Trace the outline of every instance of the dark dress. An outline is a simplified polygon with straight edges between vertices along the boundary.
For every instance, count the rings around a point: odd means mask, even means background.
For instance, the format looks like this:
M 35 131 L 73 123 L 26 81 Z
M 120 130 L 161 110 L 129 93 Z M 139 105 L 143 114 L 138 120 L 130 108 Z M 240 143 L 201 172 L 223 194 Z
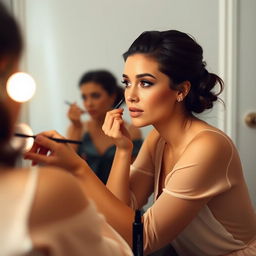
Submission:
M 115 145 L 110 146 L 102 155 L 99 154 L 91 138 L 90 133 L 86 132 L 83 137 L 82 142 L 79 146 L 77 151 L 80 156 L 86 160 L 88 164 L 91 168 L 104 184 L 106 184 L 111 168 L 115 153 Z M 133 141 L 134 146 L 133 149 L 132 156 L 136 156 L 138 153 L 143 141 L 142 139 L 138 139 Z

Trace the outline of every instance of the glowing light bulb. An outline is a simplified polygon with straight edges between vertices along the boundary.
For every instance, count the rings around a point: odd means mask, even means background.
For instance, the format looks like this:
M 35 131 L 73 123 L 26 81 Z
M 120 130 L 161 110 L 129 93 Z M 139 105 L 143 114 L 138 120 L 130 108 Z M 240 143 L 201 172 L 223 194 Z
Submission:
M 34 79 L 28 74 L 23 72 L 19 72 L 17 73 L 16 73 L 11 76 L 10 77 L 7 82 L 7 92 L 10 97 L 14 100 L 18 102 L 23 102 L 27 101 L 32 98 L 35 92 L 36 86 Z
M 12 147 L 15 149 L 22 149 L 22 152 L 26 152 L 30 150 L 34 142 L 34 138 L 25 138 L 13 136 L 10 142 Z M 28 124 L 24 123 L 17 123 L 15 127 L 15 133 L 19 133 L 29 135 L 33 135 L 33 132 L 31 128 Z

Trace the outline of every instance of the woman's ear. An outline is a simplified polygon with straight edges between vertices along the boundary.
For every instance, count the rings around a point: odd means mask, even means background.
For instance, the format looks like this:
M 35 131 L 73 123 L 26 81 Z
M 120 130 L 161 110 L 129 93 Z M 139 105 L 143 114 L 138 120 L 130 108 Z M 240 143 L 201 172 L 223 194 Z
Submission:
M 186 81 L 183 82 L 179 84 L 177 94 L 177 101 L 179 102 L 183 101 L 185 97 L 186 97 L 189 92 L 191 87 L 191 83 L 190 82 L 186 80 Z

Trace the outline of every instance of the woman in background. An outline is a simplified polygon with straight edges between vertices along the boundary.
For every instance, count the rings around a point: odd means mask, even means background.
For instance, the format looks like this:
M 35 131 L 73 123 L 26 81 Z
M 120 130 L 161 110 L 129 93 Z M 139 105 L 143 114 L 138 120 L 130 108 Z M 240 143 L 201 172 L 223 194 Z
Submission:
M 116 154 L 106 188 L 98 180 L 85 162 L 72 153 L 67 146 L 58 147 L 56 142 L 52 141 L 44 136 L 62 137 L 53 131 L 45 132 L 42 136 L 38 136 L 33 149 L 25 157 L 39 162 L 65 166 L 78 179 L 86 194 L 92 197 L 111 225 L 131 244 L 132 223 L 134 218 L 134 210 L 143 206 L 150 194 L 154 191 L 154 204 L 143 214 L 144 232 L 144 247 L 145 255 L 171 243 L 180 256 L 256 256 L 256 216 L 250 199 L 237 149 L 231 140 L 225 133 L 196 117 L 194 113 L 201 113 L 207 109 L 211 109 L 218 98 L 217 84 L 222 92 L 223 82 L 216 74 L 208 72 L 201 47 L 192 37 L 185 33 L 174 30 L 166 31 L 146 31 L 136 39 L 124 55 L 125 62 L 122 82 L 126 85 L 125 98 L 133 124 L 136 128 L 152 124 L 154 128 L 145 140 L 135 161 L 130 167 L 131 154 L 133 145 L 123 122 L 122 116 L 123 108 L 108 111 L 103 127 L 104 132 L 113 139 L 116 146 Z M 48 148 L 52 154 L 42 155 L 35 153 L 42 147 Z
M 84 73 L 79 82 L 79 86 L 84 106 L 91 119 L 82 122 L 81 117 L 85 112 L 79 108 L 76 103 L 72 104 L 68 112 L 68 117 L 71 122 L 67 132 L 67 138 L 75 140 L 82 140 L 82 144 L 79 146 L 73 145 L 73 147 L 81 157 L 85 159 L 91 168 L 104 184 L 106 184 L 112 164 L 115 153 L 115 146 L 113 143 L 112 139 L 105 135 L 102 130 L 102 126 L 105 118 L 106 112 L 112 109 L 124 96 L 124 89 L 118 85 L 116 79 L 113 74 L 106 70 L 95 70 Z M 142 144 L 142 140 L 140 130 L 132 125 L 125 122 L 125 128 L 129 131 L 133 144 L 132 161 L 134 160 Z
M 15 167 L 15 161 L 21 153 L 11 148 L 10 143 L 21 105 L 10 98 L 6 91 L 6 85 L 8 78 L 18 70 L 18 65 L 22 50 L 22 38 L 17 24 L 13 18 L 6 10 L 0 2 L 0 203 L 0 239 L 1 243 L 0 250 L 0 256 L 38 255 L 61 256 L 90 256 L 94 255 L 111 256 L 133 255 L 125 242 L 105 221 L 104 217 L 96 211 L 95 205 L 86 198 L 74 177 L 62 169 L 54 167 L 34 168 L 25 168 Z

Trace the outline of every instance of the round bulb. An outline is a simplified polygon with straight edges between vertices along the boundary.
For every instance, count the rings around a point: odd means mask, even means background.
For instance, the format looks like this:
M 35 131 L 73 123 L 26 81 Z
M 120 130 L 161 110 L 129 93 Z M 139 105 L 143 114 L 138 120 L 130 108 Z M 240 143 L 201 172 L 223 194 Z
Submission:
M 22 149 L 22 152 L 26 152 L 30 150 L 32 147 L 34 142 L 34 138 L 25 138 L 21 137 L 13 136 L 10 142 L 12 147 L 15 149 Z M 15 133 L 19 133 L 27 135 L 33 135 L 33 132 L 31 128 L 28 124 L 24 123 L 17 123 L 15 127 Z
M 7 92 L 10 97 L 14 100 L 18 102 L 23 102 L 27 101 L 32 98 L 35 92 L 36 86 L 34 79 L 33 79 L 29 74 L 21 72 L 17 72 L 19 73 L 16 73 L 11 76 L 10 77 L 7 82 Z

